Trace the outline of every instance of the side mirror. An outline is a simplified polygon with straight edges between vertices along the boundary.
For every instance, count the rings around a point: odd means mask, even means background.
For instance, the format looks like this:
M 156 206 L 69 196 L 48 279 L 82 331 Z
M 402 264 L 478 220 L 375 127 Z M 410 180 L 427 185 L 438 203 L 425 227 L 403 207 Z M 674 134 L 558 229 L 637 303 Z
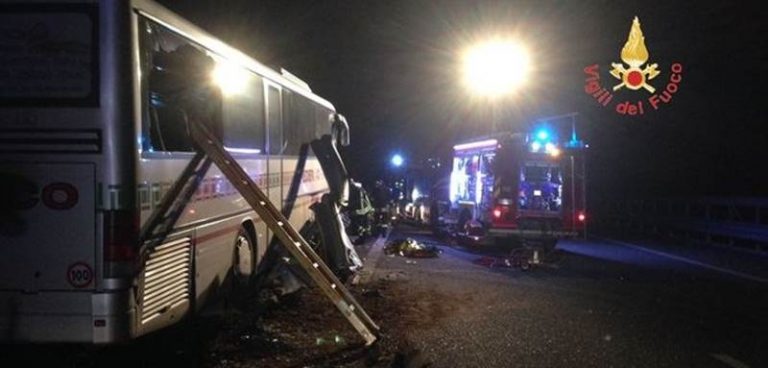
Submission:
M 331 127 L 331 131 L 334 145 L 341 146 L 349 146 L 350 142 L 349 126 L 347 121 L 345 117 L 340 114 L 336 113 L 331 116 L 332 122 Z

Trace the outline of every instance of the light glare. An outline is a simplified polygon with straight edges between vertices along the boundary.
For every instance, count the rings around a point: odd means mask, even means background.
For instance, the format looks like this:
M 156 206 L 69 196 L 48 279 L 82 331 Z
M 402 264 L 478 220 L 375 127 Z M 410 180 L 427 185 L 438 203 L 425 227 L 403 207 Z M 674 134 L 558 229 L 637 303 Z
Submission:
M 411 198 L 413 202 L 414 200 L 414 202 L 419 198 L 421 197 L 421 193 L 419 192 L 418 188 L 414 187 L 413 191 L 412 189 Z
M 471 48 L 464 56 L 464 73 L 465 83 L 472 91 L 481 95 L 493 97 L 510 93 L 525 82 L 530 66 L 530 61 L 527 51 L 518 44 L 507 41 L 494 41 Z
M 220 87 L 221 91 L 226 95 L 231 95 L 243 93 L 247 85 L 248 76 L 248 72 L 239 66 L 224 60 L 218 60 L 212 73 L 212 78 L 215 84 Z
M 404 163 L 404 159 L 400 154 L 396 154 L 392 156 L 391 161 L 392 165 L 393 165 L 396 167 L 400 167 Z

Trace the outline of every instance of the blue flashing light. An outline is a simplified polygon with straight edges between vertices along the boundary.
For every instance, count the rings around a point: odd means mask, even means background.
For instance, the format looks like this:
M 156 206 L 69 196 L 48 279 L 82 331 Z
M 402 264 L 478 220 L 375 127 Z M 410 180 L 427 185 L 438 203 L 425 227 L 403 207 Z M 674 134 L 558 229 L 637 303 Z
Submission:
M 402 166 L 404 162 L 404 158 L 399 154 L 394 154 L 391 159 L 391 164 L 396 167 L 398 167 Z
M 539 130 L 536 134 L 537 139 L 542 140 L 547 140 L 549 137 L 549 132 L 545 130 Z

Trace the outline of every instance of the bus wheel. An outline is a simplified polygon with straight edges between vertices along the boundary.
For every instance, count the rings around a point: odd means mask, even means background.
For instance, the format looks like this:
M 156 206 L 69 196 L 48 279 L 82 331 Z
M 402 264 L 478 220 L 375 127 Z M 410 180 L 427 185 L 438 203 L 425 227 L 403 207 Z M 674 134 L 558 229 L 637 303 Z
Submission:
M 233 270 L 236 285 L 247 285 L 255 271 L 255 245 L 250 234 L 245 228 L 241 227 L 235 240 L 234 253 Z

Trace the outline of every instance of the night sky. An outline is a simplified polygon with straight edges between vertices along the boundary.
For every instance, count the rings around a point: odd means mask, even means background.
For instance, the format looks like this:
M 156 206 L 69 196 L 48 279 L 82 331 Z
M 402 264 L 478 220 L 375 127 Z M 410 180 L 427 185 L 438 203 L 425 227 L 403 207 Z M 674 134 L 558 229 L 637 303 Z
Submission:
M 315 92 L 331 101 L 350 121 L 353 143 L 343 153 L 354 176 L 368 182 L 386 170 L 388 157 L 395 151 L 403 152 L 411 163 L 427 157 L 448 155 L 454 142 L 487 132 L 493 107 L 489 102 L 471 98 L 461 82 L 460 62 L 463 49 L 492 36 L 508 36 L 525 42 L 534 60 L 534 70 L 525 88 L 497 103 L 497 114 L 507 129 L 522 130 L 535 118 L 577 111 L 582 138 L 589 142 L 589 177 L 591 198 L 662 196 L 768 196 L 768 104 L 764 93 L 768 80 L 768 14 L 758 2 L 480 1 L 176 1 L 164 0 L 166 6 L 271 67 L 283 67 L 307 81 Z M 662 74 L 650 84 L 662 90 L 669 78 L 669 67 L 674 61 L 683 64 L 682 81 L 671 102 L 639 117 L 621 116 L 599 104 L 584 91 L 586 65 L 600 64 L 602 85 L 610 87 L 616 84 L 607 73 L 611 62 L 618 62 L 634 16 L 640 19 L 651 62 L 657 62 Z M 616 92 L 615 100 L 647 99 L 647 92 Z

